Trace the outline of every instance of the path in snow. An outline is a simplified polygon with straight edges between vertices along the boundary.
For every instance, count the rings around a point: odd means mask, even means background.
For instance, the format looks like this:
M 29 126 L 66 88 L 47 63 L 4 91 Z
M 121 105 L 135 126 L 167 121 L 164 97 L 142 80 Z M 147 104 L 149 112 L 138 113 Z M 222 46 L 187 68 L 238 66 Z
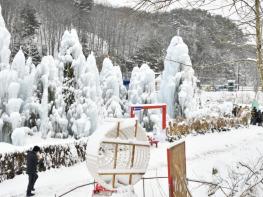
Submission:
M 209 133 L 205 135 L 189 136 L 185 138 L 186 144 L 187 170 L 187 178 L 211 181 L 212 179 L 212 168 L 217 168 L 221 176 L 227 176 L 228 170 L 232 168 L 240 161 L 247 163 L 251 163 L 255 162 L 259 155 L 263 155 L 263 128 L 261 127 L 252 126 L 249 128 L 245 128 L 219 133 Z M 50 197 L 61 194 L 79 185 L 85 184 L 93 181 L 87 170 L 85 163 L 82 163 L 68 168 L 54 169 L 48 171 L 39 173 L 39 179 L 36 184 L 36 192 L 38 197 Z M 167 176 L 166 159 L 166 148 L 171 145 L 168 143 L 161 143 L 159 148 L 152 147 L 150 163 L 145 177 L 154 176 Z M 27 175 L 19 175 L 13 179 L 5 181 L 0 184 L 0 197 L 13 197 L 24 196 L 27 183 Z M 157 197 L 167 196 L 167 179 L 161 180 L 146 180 L 146 196 Z M 82 197 L 90 197 L 92 187 L 90 186 L 78 189 L 65 197 L 75 196 Z M 198 197 L 207 196 L 206 192 L 207 188 L 203 187 L 197 187 L 193 184 L 189 184 L 193 195 Z M 139 197 L 142 197 L 142 181 L 135 186 L 135 190 Z

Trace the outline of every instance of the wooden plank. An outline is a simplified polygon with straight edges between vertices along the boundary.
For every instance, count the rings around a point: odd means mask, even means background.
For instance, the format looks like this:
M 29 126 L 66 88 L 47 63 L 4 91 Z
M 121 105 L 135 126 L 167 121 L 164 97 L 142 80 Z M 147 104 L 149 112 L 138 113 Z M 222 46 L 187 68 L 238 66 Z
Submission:
M 135 132 L 134 137 L 136 138 L 137 137 L 138 125 L 138 120 L 136 120 L 135 127 Z
M 117 163 L 118 149 L 118 144 L 115 144 L 115 148 L 114 159 L 113 169 L 116 169 Z M 120 123 L 119 121 L 117 127 L 116 138 L 120 137 L 119 136 L 120 130 Z M 115 184 L 116 174 L 113 174 L 112 183 L 112 187 L 115 188 Z
M 176 145 L 172 147 L 167 150 L 168 168 L 169 189 L 170 197 L 175 197 L 173 196 L 180 197 L 187 197 L 188 193 L 186 183 L 185 185 L 186 177 L 186 166 L 185 147 L 185 141 L 181 143 Z
M 135 151 L 135 147 L 137 146 L 133 145 L 132 148 L 132 155 L 130 168 L 133 168 L 134 163 Z M 136 120 L 135 127 L 134 136 L 136 140 L 137 135 L 138 125 L 138 120 Z M 131 186 L 132 180 L 132 174 L 130 174 L 129 179 L 129 183 Z
M 115 142 L 110 140 L 108 142 L 107 139 L 104 140 L 100 143 L 110 144 L 114 144 L 118 145 L 116 144 L 123 145 L 128 145 L 143 146 L 148 147 L 150 146 L 148 142 L 144 141 L 146 142 L 138 143 L 134 143 L 131 141 L 123 140 L 119 140 L 119 142 Z
M 130 173 L 126 172 L 119 172 L 121 173 L 114 172 L 116 173 L 112 172 L 113 173 L 109 172 L 102 173 L 104 172 L 100 173 L 97 174 L 101 175 L 142 175 L 146 172 L 139 172 L 141 173 L 137 172 L 139 173 L 133 172 Z
M 130 173 L 134 174 L 138 174 L 145 173 L 145 169 L 101 169 L 97 172 L 100 173 L 113 174 L 117 174 L 121 173 L 121 174 L 125 173 L 132 174 Z

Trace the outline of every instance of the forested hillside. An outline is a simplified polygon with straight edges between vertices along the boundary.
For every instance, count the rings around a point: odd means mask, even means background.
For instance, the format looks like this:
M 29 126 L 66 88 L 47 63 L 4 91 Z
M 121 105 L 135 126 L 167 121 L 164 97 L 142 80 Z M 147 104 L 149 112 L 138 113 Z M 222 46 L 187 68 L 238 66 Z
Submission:
M 204 83 L 223 83 L 228 79 L 238 79 L 242 85 L 250 85 L 256 83 L 256 68 L 254 63 L 244 61 L 233 63 L 230 62 L 237 60 L 251 58 L 255 58 L 255 50 L 252 46 L 246 45 L 247 39 L 240 29 L 231 21 L 220 16 L 213 16 L 206 11 L 178 9 L 165 13 L 150 13 L 135 11 L 128 8 L 113 8 L 94 4 L 92 0 L 0 0 L 2 7 L 2 12 L 8 28 L 12 36 L 11 47 L 13 57 L 21 46 L 27 56 L 33 56 L 33 62 L 37 65 L 40 61 L 40 57 L 50 54 L 56 56 L 59 46 L 59 42 L 65 30 L 73 27 L 77 29 L 83 48 L 84 54 L 87 56 L 90 51 L 94 51 L 99 60 L 109 54 L 116 64 L 120 65 L 124 73 L 131 71 L 132 67 L 147 62 L 157 73 L 163 69 L 163 62 L 170 39 L 177 34 L 182 36 L 189 48 L 192 61 L 197 77 Z

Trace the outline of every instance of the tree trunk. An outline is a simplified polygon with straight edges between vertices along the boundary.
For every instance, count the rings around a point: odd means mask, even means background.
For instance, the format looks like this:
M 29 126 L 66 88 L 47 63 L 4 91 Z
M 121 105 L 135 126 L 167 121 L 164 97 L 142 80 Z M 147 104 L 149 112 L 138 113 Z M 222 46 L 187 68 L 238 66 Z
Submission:
M 263 69 L 262 52 L 262 30 L 261 23 L 260 6 L 260 0 L 255 0 L 256 14 L 256 42 L 257 60 L 257 65 L 261 81 L 261 82 L 262 92 L 263 90 Z

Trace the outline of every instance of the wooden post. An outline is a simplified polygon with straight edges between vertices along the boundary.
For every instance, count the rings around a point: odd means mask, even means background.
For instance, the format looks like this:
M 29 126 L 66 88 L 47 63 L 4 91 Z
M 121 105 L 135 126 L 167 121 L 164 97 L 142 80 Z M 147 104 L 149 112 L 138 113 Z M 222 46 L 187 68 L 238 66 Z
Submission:
M 135 151 L 135 147 L 137 146 L 133 145 L 132 146 L 132 155 L 130 168 L 133 168 L 134 163 Z M 136 120 L 134 134 L 135 139 L 137 135 L 138 125 L 138 120 Z M 130 174 L 129 179 L 129 183 L 131 186 L 132 180 L 132 174 Z
M 115 147 L 114 158 L 113 169 L 116 169 L 117 163 L 118 149 L 118 144 L 116 144 Z M 120 130 L 120 123 L 119 121 L 117 127 L 116 138 L 120 137 L 119 136 Z M 116 174 L 113 174 L 112 185 L 113 189 L 115 186 L 115 182 Z
M 162 129 L 166 129 L 166 114 L 167 108 L 166 110 L 167 106 L 165 105 L 163 105 L 162 108 Z
M 143 197 L 145 197 L 145 190 L 144 177 L 143 180 Z

